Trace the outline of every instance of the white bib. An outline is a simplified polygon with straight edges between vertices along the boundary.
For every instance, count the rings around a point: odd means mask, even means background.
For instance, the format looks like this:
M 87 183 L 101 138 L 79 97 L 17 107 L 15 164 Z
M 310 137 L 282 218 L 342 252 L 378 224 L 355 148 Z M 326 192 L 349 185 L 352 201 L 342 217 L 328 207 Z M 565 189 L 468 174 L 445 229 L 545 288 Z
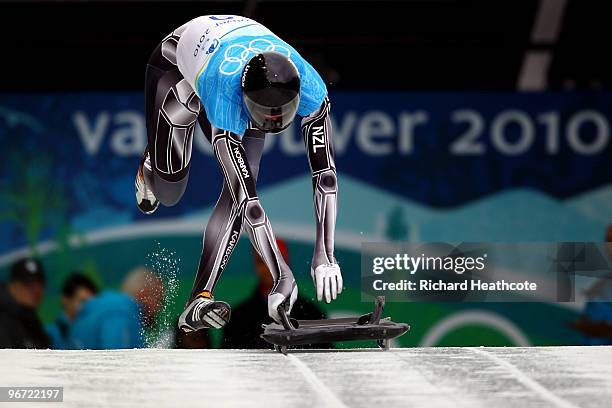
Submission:
M 209 15 L 199 17 L 192 20 L 186 24 L 186 28 L 182 33 L 177 46 L 177 54 L 176 54 L 178 69 L 195 90 L 196 87 L 195 82 L 199 73 L 205 69 L 212 56 L 218 49 L 223 37 L 238 29 L 253 25 L 264 27 L 255 21 L 245 17 L 230 15 Z

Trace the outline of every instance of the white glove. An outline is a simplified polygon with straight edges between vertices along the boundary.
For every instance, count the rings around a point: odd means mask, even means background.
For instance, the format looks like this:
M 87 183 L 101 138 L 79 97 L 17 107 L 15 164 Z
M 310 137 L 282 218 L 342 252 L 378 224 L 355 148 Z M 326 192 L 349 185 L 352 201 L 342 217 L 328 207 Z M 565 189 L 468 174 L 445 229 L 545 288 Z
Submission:
M 311 275 L 316 288 L 317 298 L 320 302 L 323 298 L 324 293 L 325 295 L 325 299 L 327 303 L 330 303 L 332 299 L 335 300 L 342 291 L 343 285 L 343 281 L 341 271 L 338 264 L 321 264 L 313 270 L 311 267 Z
M 268 296 L 268 313 L 271 318 L 278 323 L 282 323 L 278 312 L 278 308 L 281 304 L 287 300 L 287 296 L 285 296 L 281 293 L 273 293 Z M 289 304 L 287 314 L 289 314 L 297 298 L 298 292 L 297 284 L 295 285 L 289 297 Z

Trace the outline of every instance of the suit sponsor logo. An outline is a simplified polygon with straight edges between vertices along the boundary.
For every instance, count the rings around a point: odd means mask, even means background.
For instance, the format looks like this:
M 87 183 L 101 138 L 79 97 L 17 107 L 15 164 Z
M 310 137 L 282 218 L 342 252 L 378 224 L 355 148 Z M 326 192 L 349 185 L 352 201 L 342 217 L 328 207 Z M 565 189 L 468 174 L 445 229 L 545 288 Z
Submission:
M 238 147 L 235 147 L 233 150 L 234 155 L 239 166 L 240 172 L 242 173 L 243 179 L 246 179 L 250 177 L 249 171 L 246 164 L 245 160 L 244 160 Z
M 224 269 L 233 250 L 237 242 L 239 236 L 239 232 L 235 230 L 232 230 L 232 231 L 228 245 L 223 255 L 221 264 L 220 265 L 220 269 L 222 270 Z

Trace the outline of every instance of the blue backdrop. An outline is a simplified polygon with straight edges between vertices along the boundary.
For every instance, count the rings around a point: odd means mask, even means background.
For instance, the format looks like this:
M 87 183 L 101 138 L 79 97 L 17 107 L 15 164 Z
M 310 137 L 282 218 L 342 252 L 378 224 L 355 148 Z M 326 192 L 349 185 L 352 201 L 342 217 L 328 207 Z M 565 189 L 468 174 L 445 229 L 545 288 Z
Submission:
M 610 127 L 612 93 L 414 93 L 336 92 L 331 95 L 337 167 L 341 173 L 374 187 L 435 210 L 452 209 L 503 191 L 517 189 L 536 190 L 558 201 L 595 191 L 612 183 Z M 0 252 L 26 244 L 26 239 L 10 221 L 15 201 L 28 208 L 37 199 L 36 191 L 42 192 L 42 200 L 48 200 L 47 216 L 53 217 L 54 211 L 81 231 L 106 225 L 123 224 L 142 218 L 133 204 L 133 183 L 137 162 L 146 144 L 142 93 L 63 93 L 59 94 L 0 94 L 1 187 L 3 216 L 0 231 Z M 195 142 L 190 186 L 180 205 L 164 211 L 161 218 L 185 214 L 213 205 L 219 192 L 220 174 L 206 140 L 199 136 Z M 260 188 L 265 188 L 307 173 L 308 168 L 299 131 L 292 128 L 283 134 L 270 137 L 262 164 Z M 42 228 L 42 237 L 51 233 Z

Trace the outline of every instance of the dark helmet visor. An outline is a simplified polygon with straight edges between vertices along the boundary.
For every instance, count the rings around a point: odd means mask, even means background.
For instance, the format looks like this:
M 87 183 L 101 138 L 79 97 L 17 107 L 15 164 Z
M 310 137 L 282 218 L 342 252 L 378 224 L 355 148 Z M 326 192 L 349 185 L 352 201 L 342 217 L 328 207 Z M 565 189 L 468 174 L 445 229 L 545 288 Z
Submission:
M 296 115 L 300 100 L 299 94 L 287 103 L 277 107 L 265 106 L 255 101 L 245 94 L 243 99 L 250 118 L 254 126 L 263 131 L 271 133 L 277 133 L 289 127 Z

